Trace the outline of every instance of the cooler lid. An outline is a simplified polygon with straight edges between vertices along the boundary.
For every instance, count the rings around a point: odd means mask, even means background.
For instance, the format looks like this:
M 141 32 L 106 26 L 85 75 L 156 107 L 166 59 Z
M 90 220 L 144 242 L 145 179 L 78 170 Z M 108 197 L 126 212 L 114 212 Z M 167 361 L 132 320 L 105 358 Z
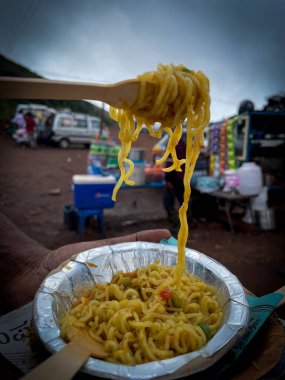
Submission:
M 112 175 L 105 176 L 101 175 L 90 175 L 86 174 L 88 175 L 73 175 L 72 180 L 74 184 L 114 184 L 115 182 L 115 177 Z

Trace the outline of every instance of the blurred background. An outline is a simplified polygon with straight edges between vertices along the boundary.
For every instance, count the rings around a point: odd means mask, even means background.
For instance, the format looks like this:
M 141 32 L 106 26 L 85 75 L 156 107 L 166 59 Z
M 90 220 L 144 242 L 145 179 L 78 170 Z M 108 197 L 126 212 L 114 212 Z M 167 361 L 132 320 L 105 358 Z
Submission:
M 196 71 L 201 70 L 209 77 L 211 93 L 211 119 L 205 130 L 205 139 L 191 182 L 192 190 L 188 216 L 189 232 L 187 247 L 203 252 L 223 264 L 238 277 L 242 285 L 258 296 L 272 292 L 284 285 L 285 277 L 285 201 L 285 164 L 284 160 L 285 122 L 285 57 L 284 0 L 67 0 L 0 0 L 0 76 L 7 76 L 108 84 L 135 77 L 147 71 L 155 70 L 158 64 L 181 64 Z M 157 161 L 165 152 L 169 135 L 155 141 L 144 128 L 129 155 L 136 167 L 132 176 L 136 186 L 122 186 L 115 204 L 111 199 L 112 191 L 119 177 L 117 156 L 119 151 L 118 126 L 109 116 L 109 105 L 85 99 L 77 100 L 5 99 L 1 93 L 0 106 L 0 210 L 26 234 L 51 249 L 72 243 L 125 235 L 146 229 L 167 228 L 177 239 L 179 198 L 177 191 L 180 179 L 168 179 Z M 248 356 L 249 366 L 255 375 L 241 378 L 257 378 L 258 364 L 263 372 L 262 358 L 266 358 L 267 370 L 279 360 L 284 343 L 278 346 L 283 331 L 274 318 L 278 333 L 269 324 L 252 347 L 257 356 Z M 1 357 L 0 366 L 5 368 L 4 378 L 18 379 L 22 374 Z M 12 351 L 13 360 L 20 369 L 20 359 Z M 285 319 L 285 306 L 278 309 L 278 315 Z M 23 338 L 22 330 L 18 330 L 15 336 Z
M 284 284 L 285 272 L 284 245 L 284 153 L 285 128 L 284 21 L 285 3 L 281 0 L 211 0 L 145 0 L 141 2 L 133 0 L 71 0 L 67 2 L 62 0 L 1 0 L 0 8 L 0 76 L 28 77 L 108 84 L 137 76 L 146 71 L 155 70 L 158 64 L 182 64 L 194 70 L 201 70 L 209 77 L 211 86 L 211 120 L 205 131 L 205 141 L 192 180 L 192 194 L 189 216 L 190 233 L 187 246 L 203 252 L 220 261 L 236 274 L 244 285 L 259 295 L 272 291 Z M 73 242 L 121 235 L 149 228 L 169 228 L 176 238 L 178 229 L 177 214 L 169 216 L 163 202 L 165 191 L 164 167 L 155 162 L 166 150 L 167 136 L 156 142 L 144 130 L 130 155 L 136 165 L 133 177 L 136 183 L 135 187 L 124 186 L 120 192 L 116 205 L 110 200 L 110 193 L 119 176 L 117 157 L 119 148 L 118 125 L 109 117 L 107 104 L 85 100 L 78 101 L 40 100 L 0 100 L 1 154 L 0 181 L 0 209 L 26 233 L 50 248 Z M 82 209 L 89 209 L 88 217 L 79 230 Z M 94 193 L 103 195 L 94 200 Z
M 245 99 L 251 99 L 257 109 L 263 108 L 267 97 L 278 93 L 284 89 L 284 74 L 283 70 L 284 56 L 283 42 L 284 38 L 283 17 L 285 4 L 282 0 L 269 1 L 265 0 L 236 0 L 229 2 L 225 0 L 189 0 L 147 0 L 143 3 L 131 0 L 115 1 L 86 0 L 82 2 L 75 0 L 64 1 L 20 0 L 2 0 L 0 6 L 0 23 L 1 27 L 0 44 L 1 53 L 7 58 L 46 78 L 101 83 L 111 83 L 136 76 L 141 73 L 155 69 L 158 63 L 184 64 L 195 70 L 203 70 L 211 81 L 212 108 L 212 122 L 236 114 L 238 103 Z

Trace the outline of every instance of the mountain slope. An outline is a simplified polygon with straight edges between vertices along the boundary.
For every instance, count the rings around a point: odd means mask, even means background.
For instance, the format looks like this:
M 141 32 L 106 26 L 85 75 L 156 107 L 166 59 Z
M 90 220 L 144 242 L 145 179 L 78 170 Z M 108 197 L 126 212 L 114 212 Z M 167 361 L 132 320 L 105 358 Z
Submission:
M 75 112 L 83 113 L 101 117 L 102 113 L 102 110 L 96 106 L 86 101 L 82 100 L 40 100 L 34 99 L 30 100 L 19 99 L 15 100 L 0 100 L 0 121 L 11 120 L 12 116 L 14 115 L 17 104 L 22 103 L 32 103 L 43 104 L 58 110 L 68 108 L 72 111 Z M 34 78 L 43 78 L 34 72 L 23 66 L 14 62 L 0 54 L 0 76 L 4 76 Z M 109 114 L 104 110 L 103 118 L 106 125 L 110 127 L 117 125 L 109 116 Z

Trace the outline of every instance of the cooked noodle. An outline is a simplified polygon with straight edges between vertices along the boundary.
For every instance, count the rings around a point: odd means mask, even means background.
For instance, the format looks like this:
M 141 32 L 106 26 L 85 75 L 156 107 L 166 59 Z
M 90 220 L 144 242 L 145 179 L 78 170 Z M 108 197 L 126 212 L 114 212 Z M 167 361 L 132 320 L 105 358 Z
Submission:
M 184 185 L 184 201 L 179 210 L 180 228 L 178 235 L 178 263 L 174 268 L 155 263 L 131 273 L 117 273 L 109 284 L 98 284 L 87 297 L 83 297 L 63 318 L 61 329 L 62 336 L 66 339 L 66 332 L 71 325 L 88 330 L 90 335 L 96 340 L 103 343 L 105 348 L 110 354 L 107 360 L 117 363 L 134 365 L 169 358 L 198 349 L 204 345 L 209 338 L 215 334 L 222 321 L 223 313 L 217 301 L 216 290 L 193 276 L 185 274 L 185 248 L 188 236 L 187 210 L 191 191 L 190 182 L 203 140 L 205 127 L 209 121 L 210 113 L 209 81 L 201 71 L 195 72 L 182 66 L 159 65 L 157 71 L 146 73 L 138 77 L 141 82 L 139 98 L 133 108 L 127 110 L 110 108 L 110 114 L 113 119 L 117 120 L 120 128 L 119 137 L 122 144 L 118 159 L 121 175 L 113 193 L 114 201 L 121 184 L 134 185 L 130 178 L 135 165 L 128 157 L 131 150 L 132 142 L 136 141 L 145 124 L 151 136 L 159 139 L 164 131 L 170 136 L 165 153 L 156 163 L 163 164 L 170 155 L 173 162 L 172 166 L 164 169 L 164 171 L 181 170 L 181 165 L 185 164 Z M 175 148 L 182 135 L 185 119 L 187 132 L 186 157 L 182 159 L 177 158 Z M 154 82 L 156 90 L 152 95 L 146 96 L 146 82 Z M 155 121 L 160 123 L 159 129 L 154 128 Z
M 177 282 L 185 271 L 185 257 L 184 252 L 188 236 L 187 212 L 191 191 L 190 182 L 204 137 L 204 129 L 209 121 L 210 113 L 209 79 L 201 71 L 195 72 L 181 65 L 163 65 L 159 64 L 157 71 L 146 73 L 138 77 L 141 82 L 141 89 L 138 101 L 131 110 L 127 110 L 110 108 L 110 116 L 117 121 L 120 127 L 119 138 L 121 142 L 121 148 L 118 159 L 121 175 L 113 193 L 113 200 L 116 200 L 117 193 L 124 181 L 128 185 L 134 185 L 134 182 L 129 179 L 135 166 L 128 157 L 131 149 L 132 142 L 136 141 L 144 124 L 152 137 L 161 138 L 163 130 L 169 134 L 169 140 L 164 156 L 155 162 L 162 165 L 167 159 L 170 154 L 174 165 L 164 169 L 164 172 L 174 170 L 181 171 L 181 165 L 185 163 L 184 186 L 184 201 L 179 210 L 180 228 L 178 236 L 178 263 L 174 279 L 169 282 Z M 186 158 L 178 160 L 175 148 L 182 135 L 183 130 L 182 125 L 185 120 L 187 133 L 186 150 Z M 152 97 L 145 97 L 145 87 L 147 81 L 156 84 L 156 91 Z M 158 129 L 153 128 L 156 121 L 162 123 Z M 128 171 L 125 165 L 129 166 Z
M 140 268 L 136 272 L 115 274 L 110 284 L 98 285 L 63 317 L 61 332 L 64 339 L 70 325 L 80 328 L 88 329 L 90 336 L 104 345 L 105 350 L 110 353 L 106 360 L 113 362 L 132 365 L 170 358 L 179 355 L 199 349 L 215 334 L 221 322 L 223 314 L 216 298 L 216 290 L 211 286 L 206 284 L 192 275 L 183 275 L 179 284 L 170 289 L 164 288 L 160 293 L 156 292 L 164 282 L 175 274 L 175 267 L 164 266 L 159 263 L 154 263 L 145 268 Z

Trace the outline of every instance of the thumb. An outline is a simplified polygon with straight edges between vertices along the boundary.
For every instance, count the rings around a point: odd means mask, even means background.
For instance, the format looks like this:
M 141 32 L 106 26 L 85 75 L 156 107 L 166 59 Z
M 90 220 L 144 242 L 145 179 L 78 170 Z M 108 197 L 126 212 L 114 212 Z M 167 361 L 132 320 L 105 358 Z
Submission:
M 146 241 L 147 242 L 158 242 L 163 239 L 167 239 L 171 237 L 171 233 L 167 230 L 163 229 L 158 229 L 154 230 L 146 230 L 120 237 L 106 239 L 95 241 L 86 242 L 82 242 L 74 244 L 66 245 L 57 249 L 53 251 L 49 252 L 43 265 L 45 269 L 45 276 L 52 270 L 56 269 L 60 264 L 83 251 L 98 247 L 126 242 Z

